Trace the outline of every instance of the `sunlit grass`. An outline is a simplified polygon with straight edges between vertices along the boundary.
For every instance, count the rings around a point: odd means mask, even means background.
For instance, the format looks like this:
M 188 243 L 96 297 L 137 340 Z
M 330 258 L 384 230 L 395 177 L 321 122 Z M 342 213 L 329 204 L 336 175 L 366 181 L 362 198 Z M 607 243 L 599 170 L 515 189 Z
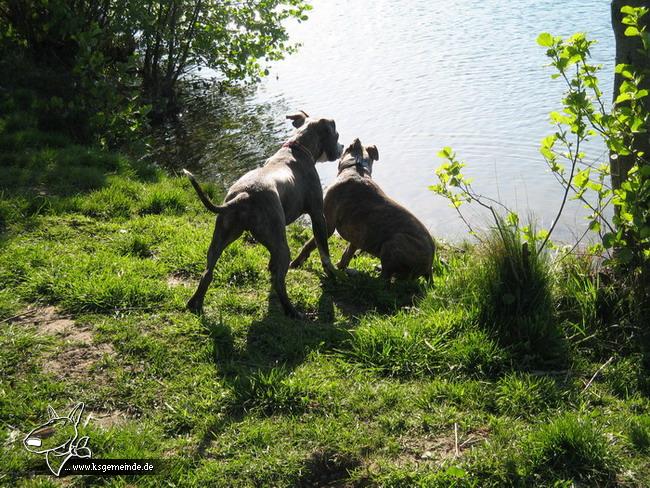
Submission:
M 94 457 L 166 458 L 171 460 L 164 479 L 175 486 L 458 486 L 607 486 L 617 484 L 639 486 L 650 483 L 647 370 L 643 350 L 614 331 L 608 305 L 616 296 L 580 261 L 524 258 L 520 241 L 511 235 L 492 235 L 487 245 L 440 250 L 448 266 L 438 268 L 433 285 L 417 282 L 387 284 L 379 279 L 376 259 L 363 254 L 351 263 L 361 274 L 326 279 L 316 254 L 287 277 L 288 294 L 307 320 L 286 319 L 270 289 L 267 250 L 246 236 L 230 246 L 220 260 L 200 318 L 183 308 L 202 271 L 215 217 L 204 210 L 186 180 L 132 165 L 127 157 L 72 146 L 68 141 L 32 130 L 33 120 L 21 114 L 0 124 L 2 156 L 11 169 L 2 176 L 0 267 L 0 427 L 0 484 L 32 486 L 51 482 L 25 474 L 43 461 L 22 449 L 20 435 L 44 419 L 48 403 L 64 409 L 81 400 L 93 414 L 83 432 L 90 437 Z M 44 332 L 48 325 L 35 315 L 13 316 L 43 306 L 53 306 L 58 315 L 73 321 L 68 332 Z M 56 171 L 31 175 L 37 166 L 19 169 L 19 156 L 27 151 L 70 171 L 71 179 Z M 296 224 L 287 229 L 292 256 L 311 235 L 311 229 Z M 114 485 L 160 486 L 158 476 L 133 480 L 110 478 Z M 334 236 L 330 246 L 336 260 L 345 244 Z M 99 417 L 110 414 L 121 420 L 102 425 Z M 41 195 L 26 189 L 44 188 Z

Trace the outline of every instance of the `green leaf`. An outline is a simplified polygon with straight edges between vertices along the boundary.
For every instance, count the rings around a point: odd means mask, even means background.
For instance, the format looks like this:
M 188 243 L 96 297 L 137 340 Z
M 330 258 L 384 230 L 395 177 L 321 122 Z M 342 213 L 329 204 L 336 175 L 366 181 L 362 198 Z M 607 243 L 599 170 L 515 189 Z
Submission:
M 603 244 L 606 249 L 609 249 L 613 247 L 617 239 L 617 236 L 613 233 L 610 232 L 603 235 Z
M 639 31 L 636 27 L 632 26 L 629 26 L 625 29 L 624 34 L 624 35 L 630 37 L 637 36 L 639 35 Z
M 639 132 L 639 130 L 644 124 L 644 120 L 640 118 L 635 118 L 633 122 L 630 127 L 631 132 L 635 133 Z
M 633 252 L 631 249 L 627 248 L 620 248 L 616 254 L 616 259 L 620 262 L 624 264 L 630 263 L 632 261 L 633 257 Z
M 452 155 L 452 148 L 447 146 L 445 146 L 444 148 L 437 153 L 438 157 L 445 159 L 449 159 Z
M 626 93 L 622 93 L 616 98 L 615 102 L 616 104 L 624 102 L 629 100 L 632 98 L 630 93 L 624 92 Z
M 615 73 L 621 74 L 623 77 L 629 80 L 633 80 L 634 78 L 634 73 L 633 68 L 631 65 L 623 63 L 619 63 L 615 68 Z
M 603 187 L 601 183 L 596 182 L 589 180 L 586 185 L 587 187 L 588 188 L 597 192 L 599 192 L 601 191 Z
M 635 11 L 634 7 L 627 5 L 626 5 L 622 7 L 620 11 L 622 13 L 631 15 L 635 13 Z
M 544 32 L 538 35 L 537 41 L 538 45 L 539 45 L 543 47 L 549 47 L 553 45 L 553 36 L 548 33 Z
M 586 169 L 578 172 L 574 177 L 573 181 L 575 185 L 579 188 L 583 188 L 586 187 L 586 186 L 589 181 L 590 169 L 588 168 Z
M 467 472 L 464 470 L 458 467 L 454 466 L 450 466 L 446 471 L 446 474 L 453 477 L 458 478 L 462 478 L 466 476 Z
M 519 216 L 515 213 L 510 211 L 506 217 L 506 222 L 510 225 L 514 227 L 517 227 L 519 223 Z

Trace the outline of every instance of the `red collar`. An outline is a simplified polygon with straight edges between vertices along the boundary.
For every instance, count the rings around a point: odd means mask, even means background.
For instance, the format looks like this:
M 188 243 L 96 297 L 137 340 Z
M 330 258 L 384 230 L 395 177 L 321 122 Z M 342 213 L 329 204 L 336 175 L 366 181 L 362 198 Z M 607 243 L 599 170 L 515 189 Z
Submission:
M 294 140 L 289 140 L 282 145 L 282 147 L 290 148 L 294 149 L 298 149 L 302 151 L 306 154 L 314 161 L 316 160 L 310 150 L 296 141 Z

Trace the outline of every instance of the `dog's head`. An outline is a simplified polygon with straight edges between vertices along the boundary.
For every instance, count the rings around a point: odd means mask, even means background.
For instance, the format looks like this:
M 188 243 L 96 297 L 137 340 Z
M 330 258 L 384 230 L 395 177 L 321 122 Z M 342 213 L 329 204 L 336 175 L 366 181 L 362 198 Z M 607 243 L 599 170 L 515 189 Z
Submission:
M 78 436 L 77 426 L 85 405 L 81 403 L 74 407 L 67 417 L 60 416 L 55 412 L 53 408 L 48 406 L 48 410 L 49 420 L 34 429 L 27 434 L 23 441 L 24 445 L 28 451 L 41 454 L 50 451 L 60 451 L 68 449 Z
M 288 115 L 285 117 L 291 120 L 293 125 L 299 134 L 309 133 L 318 140 L 319 153 L 313 155 L 317 162 L 334 161 L 338 159 L 342 153 L 343 147 L 338 141 L 339 137 L 334 120 L 323 118 L 311 118 L 304 110 L 297 113 Z
M 375 145 L 363 146 L 360 140 L 357 137 L 345 150 L 342 155 L 339 162 L 338 169 L 339 173 L 345 169 L 352 167 L 360 167 L 370 176 L 372 175 L 373 163 L 379 159 L 378 150 Z

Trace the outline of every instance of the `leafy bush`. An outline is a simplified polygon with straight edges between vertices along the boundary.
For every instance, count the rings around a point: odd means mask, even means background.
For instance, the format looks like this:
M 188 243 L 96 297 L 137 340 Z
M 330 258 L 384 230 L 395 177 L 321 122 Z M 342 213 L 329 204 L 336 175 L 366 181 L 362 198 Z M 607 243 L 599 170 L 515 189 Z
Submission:
M 649 112 L 647 103 L 648 91 L 645 79 L 648 73 L 647 62 L 650 57 L 650 46 L 643 17 L 648 13 L 648 8 L 625 6 L 620 10 L 623 14 L 622 23 L 627 26 L 625 36 L 638 39 L 636 49 L 642 50 L 641 58 L 646 62 L 639 65 L 617 64 L 615 72 L 623 81 L 619 84 L 614 103 L 609 114 L 605 110 L 597 75 L 601 67 L 590 63 L 590 47 L 594 44 L 582 32 L 565 39 L 542 32 L 538 38 L 538 43 L 547 49 L 547 55 L 560 76 L 566 81 L 567 91 L 563 100 L 563 113 L 553 112 L 549 115 L 558 131 L 542 140 L 541 153 L 568 193 L 572 191 L 575 198 L 581 200 L 590 211 L 590 229 L 600 235 L 604 249 L 617 249 L 612 256 L 613 261 L 622 267 L 641 268 L 650 258 L 650 166 L 646 153 Z M 611 152 L 611 162 L 595 164 L 580 151 L 581 145 L 598 133 Z M 611 203 L 616 210 L 611 223 L 604 215 L 604 208 Z M 569 164 L 568 171 L 562 161 Z M 611 186 L 606 183 L 611 176 Z
M 257 79 L 266 73 L 259 60 L 276 60 L 292 49 L 282 22 L 290 18 L 306 20 L 309 7 L 303 0 L 258 0 L 247 2 L 206 2 L 199 0 L 107 2 L 52 0 L 31 0 L 23 2 L 9 2 L 0 13 L 0 71 L 18 73 L 11 82 L 19 87 L 31 86 L 39 95 L 30 103 L 39 128 L 48 131 L 66 131 L 73 137 L 83 140 L 93 137 L 105 146 L 133 138 L 147 122 L 149 112 L 157 118 L 177 110 L 176 83 L 196 67 L 207 67 L 223 75 L 225 80 Z

